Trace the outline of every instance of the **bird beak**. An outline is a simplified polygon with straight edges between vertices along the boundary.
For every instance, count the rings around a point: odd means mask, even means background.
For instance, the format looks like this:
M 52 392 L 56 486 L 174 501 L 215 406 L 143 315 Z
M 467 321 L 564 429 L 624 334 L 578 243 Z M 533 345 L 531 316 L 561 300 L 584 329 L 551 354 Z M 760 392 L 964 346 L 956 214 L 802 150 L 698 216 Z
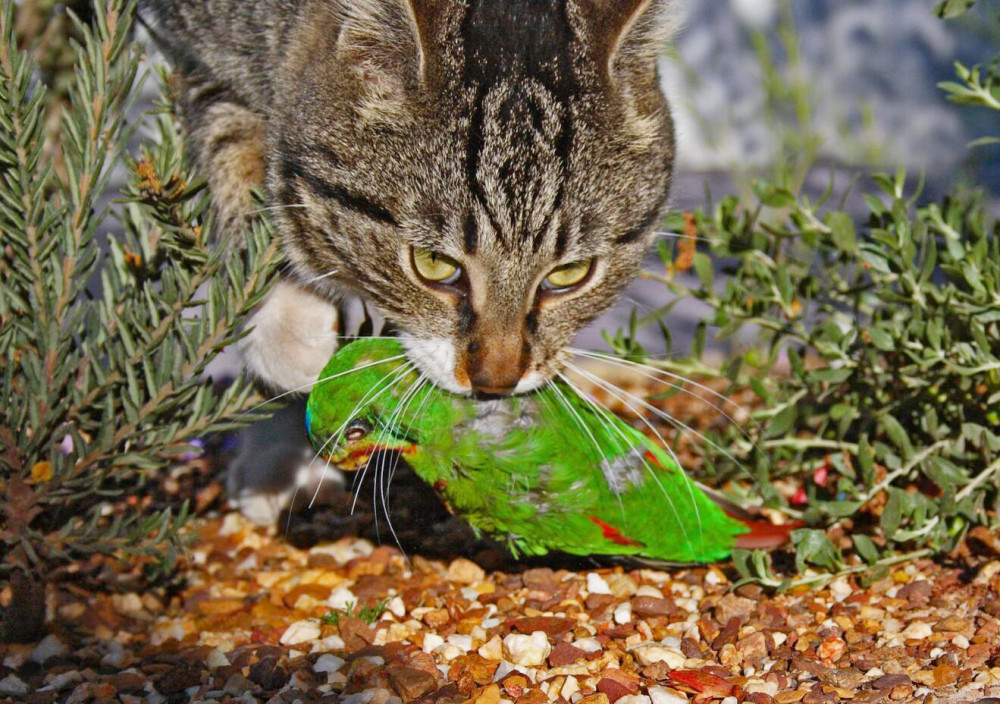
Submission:
M 349 450 L 339 457 L 331 457 L 327 458 L 333 465 L 342 471 L 349 472 L 359 471 L 365 467 L 374 455 L 380 452 L 397 452 L 405 457 L 414 454 L 417 446 L 410 444 L 394 445 L 383 445 L 373 444 L 357 447 Z

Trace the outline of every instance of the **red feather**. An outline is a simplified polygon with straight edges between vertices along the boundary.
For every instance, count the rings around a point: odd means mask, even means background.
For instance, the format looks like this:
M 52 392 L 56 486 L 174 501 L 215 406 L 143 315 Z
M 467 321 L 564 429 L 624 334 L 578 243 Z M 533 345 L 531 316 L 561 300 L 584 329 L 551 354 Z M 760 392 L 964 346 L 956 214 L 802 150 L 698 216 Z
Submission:
M 589 520 L 601 528 L 603 537 L 619 545 L 641 547 L 646 547 L 643 543 L 632 540 L 623 535 L 619 530 L 608 524 L 593 516 L 586 516 Z

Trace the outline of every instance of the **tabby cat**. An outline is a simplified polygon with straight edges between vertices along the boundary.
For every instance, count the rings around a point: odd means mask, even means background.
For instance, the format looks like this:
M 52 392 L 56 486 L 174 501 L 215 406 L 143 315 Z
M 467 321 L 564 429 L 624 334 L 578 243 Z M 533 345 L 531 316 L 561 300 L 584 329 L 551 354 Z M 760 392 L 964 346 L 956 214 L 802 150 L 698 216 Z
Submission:
M 291 267 L 257 315 L 244 349 L 248 365 L 266 382 L 285 389 L 309 387 L 334 351 L 337 299 L 359 292 L 400 329 L 410 360 L 436 384 L 453 392 L 498 395 L 532 391 L 558 372 L 570 338 L 609 306 L 635 275 L 664 207 L 670 183 L 674 149 L 672 122 L 658 77 L 657 58 L 674 15 L 667 0 L 145 0 L 153 32 L 182 77 L 181 110 L 195 155 L 206 172 L 225 221 L 232 226 L 254 210 L 249 188 L 264 182 Z

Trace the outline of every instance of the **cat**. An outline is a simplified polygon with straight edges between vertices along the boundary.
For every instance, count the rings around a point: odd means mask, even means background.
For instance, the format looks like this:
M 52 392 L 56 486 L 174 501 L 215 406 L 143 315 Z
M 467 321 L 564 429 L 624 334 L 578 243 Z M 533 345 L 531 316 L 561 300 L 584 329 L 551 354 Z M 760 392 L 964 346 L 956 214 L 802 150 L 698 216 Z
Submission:
M 489 397 L 528 392 L 547 383 L 560 370 L 573 335 L 607 309 L 637 273 L 667 203 L 675 150 L 673 123 L 658 73 L 658 57 L 676 16 L 669 0 L 144 0 L 153 34 L 181 77 L 180 110 L 195 159 L 206 172 L 224 227 L 235 227 L 255 209 L 250 188 L 263 182 L 290 267 L 255 316 L 243 349 L 247 366 L 267 384 L 278 389 L 309 389 L 336 348 L 337 304 L 346 294 L 359 293 L 398 328 L 409 359 L 430 380 L 447 391 Z

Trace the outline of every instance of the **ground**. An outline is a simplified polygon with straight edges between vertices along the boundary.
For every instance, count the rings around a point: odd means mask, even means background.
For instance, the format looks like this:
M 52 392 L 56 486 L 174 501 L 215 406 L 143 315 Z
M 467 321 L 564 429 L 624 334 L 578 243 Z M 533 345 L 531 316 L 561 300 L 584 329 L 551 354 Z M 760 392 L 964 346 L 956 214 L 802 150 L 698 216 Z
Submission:
M 108 594 L 65 585 L 50 596 L 51 635 L 36 645 L 3 647 L 0 693 L 15 700 L 82 702 L 95 701 L 340 702 L 344 704 L 442 703 L 514 704 L 673 704 L 687 700 L 766 703 L 855 701 L 971 702 L 1000 694 L 1000 561 L 984 560 L 976 569 L 942 566 L 928 560 L 907 565 L 866 589 L 844 578 L 821 590 L 776 594 L 748 584 L 734 590 L 725 566 L 667 571 L 618 567 L 554 570 L 547 567 L 488 572 L 468 559 L 430 560 L 351 536 L 299 550 L 278 534 L 255 527 L 236 513 L 198 520 L 192 527 L 198 535 L 175 587 L 139 593 Z

